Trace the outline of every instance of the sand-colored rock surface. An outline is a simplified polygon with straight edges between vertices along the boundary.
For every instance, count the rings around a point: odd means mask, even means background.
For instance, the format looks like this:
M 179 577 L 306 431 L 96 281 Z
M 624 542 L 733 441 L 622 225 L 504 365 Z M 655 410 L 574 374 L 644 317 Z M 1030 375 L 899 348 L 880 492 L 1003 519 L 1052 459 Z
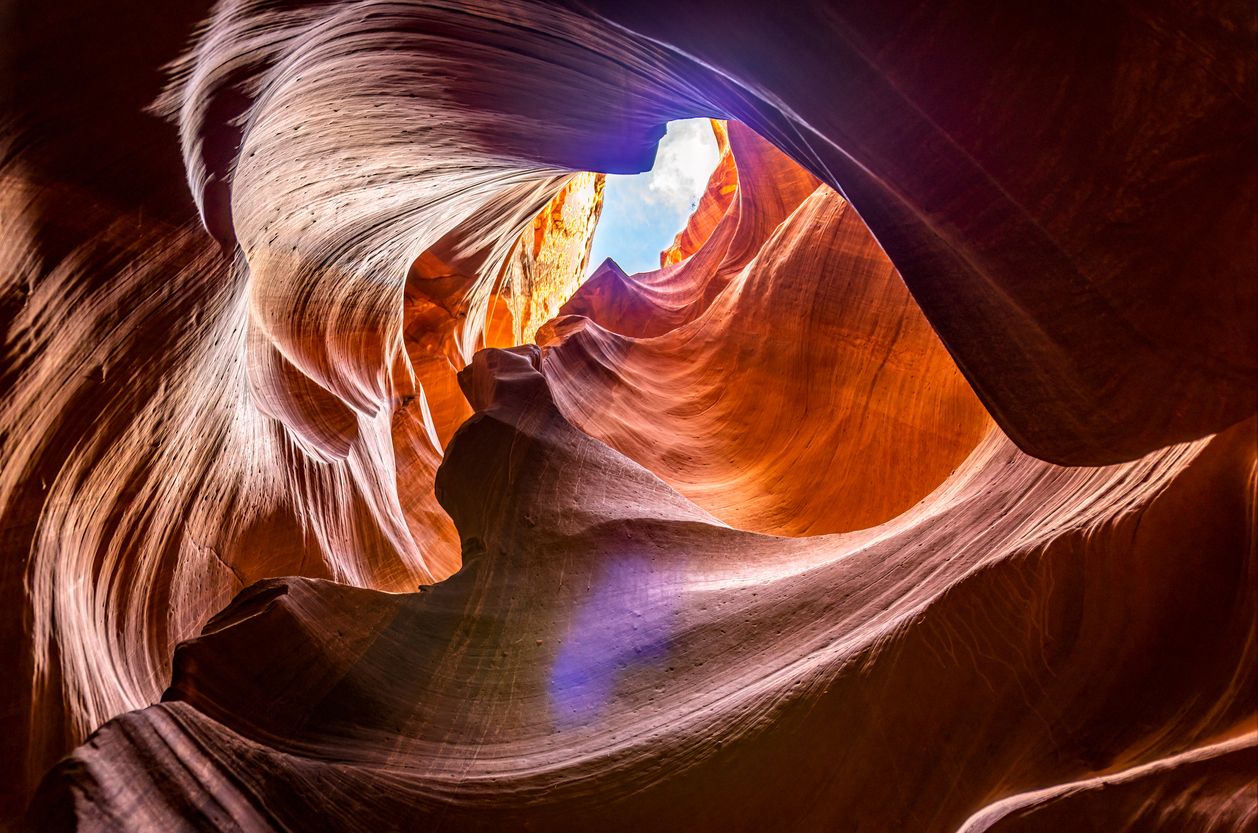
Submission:
M 543 364 L 560 410 L 579 428 L 634 459 L 722 520 L 739 528 L 781 535 L 801 535 L 862 529 L 891 519 L 928 494 L 964 460 L 987 432 L 991 422 L 909 295 L 902 281 L 849 203 L 825 184 L 764 207 L 755 198 L 775 180 L 816 184 L 737 123 L 730 128 L 744 169 L 769 157 L 773 178 L 746 176 L 738 185 L 736 206 L 720 220 L 704 248 L 677 266 L 618 280 L 611 304 L 596 274 L 563 309 L 581 309 L 590 317 L 566 315 L 545 326 L 538 341 L 546 348 Z M 684 297 L 696 286 L 677 327 L 649 338 L 621 334 L 660 329 L 659 298 Z M 721 196 L 710 188 L 695 214 L 702 217 Z
M 124 812 L 151 829 L 184 829 L 191 808 L 219 826 L 368 830 L 395 822 L 458 829 L 665 830 L 679 814 L 693 830 L 762 830 L 787 821 L 793 829 L 955 830 L 986 801 L 1098 770 L 1167 757 L 1232 727 L 1252 713 L 1254 564 L 1249 552 L 1253 424 L 1115 468 L 1065 469 L 1027 457 L 993 431 L 951 479 L 919 507 L 884 526 L 848 535 L 785 539 L 729 530 L 623 456 L 573 428 L 553 405 L 534 350 L 480 353 L 463 382 L 479 412 L 456 434 L 436 482 L 464 543 L 464 567 L 455 577 L 422 593 L 392 596 L 304 578 L 256 584 L 180 650 L 167 702 L 109 724 L 45 782 L 40 818 L 75 809 L 80 829 L 112 829 Z
M 1258 187 L 1250 152 L 1258 136 L 1258 29 L 1246 5 L 1010 5 L 980 11 L 961 2 L 743 4 L 576 1 L 101 3 L 53 0 L 4 14 L 0 181 L 0 823 L 42 830 L 491 830 L 1250 831 L 1256 822 Z M 697 209 L 651 272 L 630 276 L 608 260 L 583 284 L 605 174 L 647 170 L 669 119 L 710 117 L 723 153 Z

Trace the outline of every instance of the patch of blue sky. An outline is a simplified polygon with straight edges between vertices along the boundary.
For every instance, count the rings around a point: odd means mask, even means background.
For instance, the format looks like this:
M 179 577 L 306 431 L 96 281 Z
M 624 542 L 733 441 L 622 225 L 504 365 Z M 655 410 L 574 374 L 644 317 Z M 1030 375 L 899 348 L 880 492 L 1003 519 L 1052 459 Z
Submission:
M 602 213 L 594 236 L 588 271 L 593 272 L 609 256 L 628 274 L 658 269 L 660 252 L 671 245 L 677 232 L 682 230 L 704 191 L 708 180 L 719 159 L 717 143 L 708 119 L 690 119 L 669 122 L 665 136 L 660 141 L 652 170 L 636 175 L 607 175 Z

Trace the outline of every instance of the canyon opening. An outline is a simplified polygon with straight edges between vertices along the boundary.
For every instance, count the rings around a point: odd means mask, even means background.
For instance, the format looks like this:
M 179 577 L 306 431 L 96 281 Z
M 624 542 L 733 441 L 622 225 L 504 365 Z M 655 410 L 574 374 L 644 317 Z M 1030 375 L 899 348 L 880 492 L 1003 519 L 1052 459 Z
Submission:
M 45 2 L 5 10 L 0 169 L 0 649 L 0 829 L 50 831 L 670 831 L 1254 831 L 1258 821 L 1258 175 L 1246 152 L 1258 137 L 1258 23 L 1238 4 L 1015 4 L 981 10 L 958 0 L 882 5 L 810 0 L 790 4 L 579 0 Z

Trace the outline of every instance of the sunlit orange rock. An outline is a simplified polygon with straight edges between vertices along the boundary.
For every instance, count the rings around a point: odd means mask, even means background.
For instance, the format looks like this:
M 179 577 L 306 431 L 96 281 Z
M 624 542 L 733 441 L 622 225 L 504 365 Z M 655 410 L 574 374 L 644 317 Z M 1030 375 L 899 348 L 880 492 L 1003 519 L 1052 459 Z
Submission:
M 409 265 L 403 310 L 406 359 L 395 385 L 405 391 L 393 413 L 391 433 L 400 506 L 412 539 L 419 542 L 434 579 L 453 573 L 459 566 L 458 539 L 450 522 L 433 497 L 433 479 L 445 443 L 471 411 L 457 385 L 456 374 L 463 366 L 470 347 L 512 345 L 532 337 L 539 323 L 550 317 L 583 280 L 594 232 L 602 205 L 603 176 L 584 172 L 568 179 L 525 227 L 505 257 L 467 244 L 490 231 L 501 234 L 501 228 L 480 217 L 455 230 Z M 487 300 L 483 295 L 487 280 L 494 286 Z
M 11 14 L 0 54 L 14 81 L 0 99 L 0 664 L 0 824 L 77 830 L 744 829 L 965 831 L 1249 829 L 1255 824 L 1258 328 L 1253 15 L 1242 5 L 1007 5 L 981 12 L 962 2 L 746 4 L 512 0 L 484 3 L 121 4 L 50 0 Z M 648 169 L 667 121 L 688 116 L 725 123 L 727 149 L 696 212 L 651 272 L 630 276 L 609 260 L 581 285 L 599 204 L 599 175 Z
M 634 459 L 722 520 L 736 527 L 781 535 L 803 535 L 868 528 L 900 514 L 931 492 L 968 456 L 990 427 L 990 420 L 911 299 L 898 275 L 847 201 L 823 184 L 791 213 L 697 318 L 653 338 L 634 338 L 610 332 L 588 319 L 571 316 L 554 321 L 543 330 L 544 367 L 560 410 L 581 429 Z M 698 254 L 671 279 L 704 265 Z M 623 283 L 621 294 L 637 289 Z
M 760 254 L 761 248 L 778 227 L 818 187 L 818 180 L 743 125 L 729 125 L 726 139 L 730 151 L 722 157 L 687 231 L 712 221 L 715 225 L 703 236 L 703 245 L 688 257 L 654 271 L 628 276 L 613 262 L 604 262 L 560 309 L 560 315 L 578 315 L 592 319 L 605 329 L 628 336 L 650 337 L 659 335 L 701 316 L 719 293 Z M 722 193 L 729 183 L 713 190 L 711 184 L 728 178 L 736 188 L 727 194 Z M 716 218 L 699 222 L 694 217 L 710 217 Z
M 575 293 L 585 277 L 594 231 L 602 209 L 603 175 L 586 172 L 576 175 L 533 220 L 531 228 L 523 233 L 516 251 L 506 264 L 498 293 L 504 299 L 512 317 L 512 331 L 510 340 L 488 341 L 486 346 L 508 346 L 533 341 L 538 328 L 557 314 L 562 304 Z M 489 326 L 495 323 L 491 315 Z
M 178 828 L 191 807 L 213 816 L 217 827 L 294 827 L 313 817 L 330 830 L 405 823 L 490 831 L 533 825 L 558 830 L 659 828 L 676 812 L 695 812 L 695 830 L 766 829 L 789 817 L 800 827 L 858 826 L 952 831 L 988 802 L 1103 770 L 1146 765 L 1174 773 L 1181 752 L 1252 715 L 1254 596 L 1242 581 L 1251 569 L 1252 422 L 1215 438 L 1116 467 L 1071 470 L 1028 458 L 994 430 L 929 500 L 885 525 L 846 535 L 783 539 L 730 530 L 628 459 L 572 427 L 553 404 L 534 349 L 480 353 L 461 381 L 478 413 L 457 432 L 437 479 L 437 492 L 465 543 L 461 573 L 421 594 L 389 595 L 304 578 L 255 584 L 179 652 L 167 702 L 116 720 L 46 781 L 36 808 L 42 819 L 73 808 L 79 829 L 110 829 L 123 807 L 138 828 Z M 1237 767 L 1257 750 L 1252 730 L 1230 746 L 1234 758 L 1219 775 L 1236 791 Z

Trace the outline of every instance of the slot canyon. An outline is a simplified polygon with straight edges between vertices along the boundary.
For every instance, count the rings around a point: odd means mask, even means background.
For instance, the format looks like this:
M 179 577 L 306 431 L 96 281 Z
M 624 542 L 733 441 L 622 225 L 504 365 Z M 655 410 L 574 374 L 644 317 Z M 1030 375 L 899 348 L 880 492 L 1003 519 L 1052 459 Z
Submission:
M 1258 12 L 1251 0 L 982 3 L 964 0 L 672 0 L 9 0 L 0 22 L 0 822 L 0 831 L 858 831 L 862 833 L 1256 833 L 1258 808 Z M 591 254 L 617 178 L 649 173 L 679 123 L 713 147 L 695 194 L 646 270 Z

